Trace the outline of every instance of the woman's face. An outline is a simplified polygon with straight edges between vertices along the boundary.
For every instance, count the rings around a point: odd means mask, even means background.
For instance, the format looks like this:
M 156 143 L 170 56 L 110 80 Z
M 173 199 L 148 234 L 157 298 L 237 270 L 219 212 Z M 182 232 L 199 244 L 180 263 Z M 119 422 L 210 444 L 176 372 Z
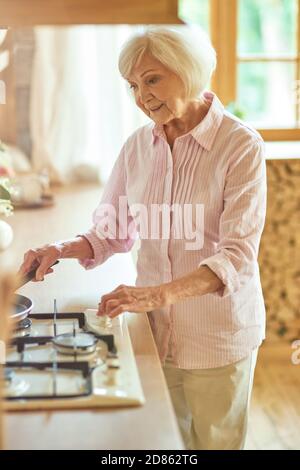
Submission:
M 170 120 L 181 117 L 185 112 L 187 105 L 184 86 L 180 78 L 174 73 L 149 54 L 144 53 L 135 65 L 127 79 L 133 92 L 137 106 L 154 121 L 158 124 L 167 124 Z

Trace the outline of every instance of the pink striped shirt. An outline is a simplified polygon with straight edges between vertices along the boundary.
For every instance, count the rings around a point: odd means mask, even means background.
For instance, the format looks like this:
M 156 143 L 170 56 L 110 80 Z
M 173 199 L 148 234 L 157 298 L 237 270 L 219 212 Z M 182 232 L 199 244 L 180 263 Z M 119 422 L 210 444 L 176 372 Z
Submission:
M 204 205 L 204 222 L 202 227 L 203 245 L 197 249 L 186 249 L 186 238 L 175 237 L 172 216 L 170 214 L 170 237 L 163 239 L 141 239 L 137 265 L 137 286 L 151 286 L 168 282 L 185 275 L 205 264 L 222 280 L 225 287 L 215 293 L 189 298 L 169 307 L 147 312 L 160 357 L 163 364 L 169 349 L 176 367 L 191 369 L 213 368 L 235 362 L 247 356 L 255 348 L 260 345 L 265 336 L 265 311 L 257 259 L 260 239 L 264 224 L 266 207 L 266 177 L 264 151 L 264 142 L 255 130 L 226 111 L 216 95 L 211 92 L 205 92 L 205 98 L 211 103 L 207 115 L 196 127 L 186 134 L 177 138 L 171 151 L 162 126 L 151 123 L 140 128 L 127 139 L 115 164 L 99 205 L 93 215 L 93 226 L 85 235 L 94 249 L 94 260 L 84 260 L 81 264 L 88 270 L 102 263 L 114 253 L 126 252 L 131 249 L 140 231 L 136 218 L 130 211 L 126 220 L 126 235 L 115 239 L 99 234 L 100 209 L 103 204 L 112 204 L 117 210 L 120 196 L 125 197 L 129 208 L 136 203 L 144 204 L 148 209 L 154 204 Z M 118 220 L 118 228 L 123 229 L 124 221 Z

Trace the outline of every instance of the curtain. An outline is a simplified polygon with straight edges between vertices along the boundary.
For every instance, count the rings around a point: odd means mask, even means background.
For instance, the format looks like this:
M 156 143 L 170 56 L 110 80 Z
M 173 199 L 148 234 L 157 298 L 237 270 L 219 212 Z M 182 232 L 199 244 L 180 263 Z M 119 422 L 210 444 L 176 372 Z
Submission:
M 36 46 L 33 69 L 31 99 L 30 120 L 33 149 L 32 156 L 33 168 L 37 171 L 48 171 L 51 181 L 65 183 L 75 180 L 94 180 L 107 181 L 113 165 L 125 140 L 136 128 L 150 121 L 136 106 L 117 67 L 119 53 L 122 45 L 129 36 L 141 27 L 121 25 L 123 26 L 83 26 L 61 27 L 35 27 Z

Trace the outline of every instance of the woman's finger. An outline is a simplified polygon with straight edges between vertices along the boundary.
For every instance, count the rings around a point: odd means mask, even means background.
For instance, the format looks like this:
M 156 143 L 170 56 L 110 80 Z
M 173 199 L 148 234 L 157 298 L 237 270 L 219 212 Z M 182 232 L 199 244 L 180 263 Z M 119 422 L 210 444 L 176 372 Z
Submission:
M 38 254 L 36 250 L 29 250 L 24 256 L 24 260 L 22 264 L 19 269 L 19 274 L 23 275 L 27 273 L 31 270 L 35 268 L 39 265 L 38 258 Z
M 109 315 L 112 310 L 118 306 L 121 302 L 121 300 L 115 299 L 111 299 L 107 301 L 105 305 L 104 310 L 107 315 Z
M 60 250 L 56 244 L 52 244 L 50 245 L 46 245 L 40 248 L 34 249 L 30 249 L 25 253 L 23 262 L 20 267 L 19 270 L 20 275 L 24 275 L 33 269 L 37 269 L 38 280 L 41 280 L 48 271 L 49 267 L 55 263 L 59 258 L 61 253 Z
M 37 281 L 39 281 L 43 280 L 44 276 L 50 268 L 53 263 L 54 263 L 53 259 L 50 258 L 45 256 L 46 257 L 43 257 L 39 266 L 36 272 L 36 273 L 35 277 Z
M 125 304 L 121 304 L 118 306 L 110 312 L 108 316 L 111 318 L 114 318 L 124 312 L 130 310 L 130 306 Z
M 103 295 L 100 300 L 101 303 L 103 304 L 107 301 L 111 299 L 117 298 L 115 297 L 118 296 L 118 293 L 111 292 L 111 293 Z
M 122 285 L 120 285 L 113 290 L 107 294 L 105 294 L 101 297 L 101 301 L 105 301 L 110 298 L 114 298 L 116 293 L 119 295 L 124 291 L 122 290 L 128 286 Z
M 113 300 L 124 298 L 127 298 L 126 294 L 124 294 L 124 292 L 120 290 L 118 291 L 119 288 L 116 289 L 108 294 L 103 295 L 100 300 L 99 305 L 100 305 L 105 309 L 108 301 Z

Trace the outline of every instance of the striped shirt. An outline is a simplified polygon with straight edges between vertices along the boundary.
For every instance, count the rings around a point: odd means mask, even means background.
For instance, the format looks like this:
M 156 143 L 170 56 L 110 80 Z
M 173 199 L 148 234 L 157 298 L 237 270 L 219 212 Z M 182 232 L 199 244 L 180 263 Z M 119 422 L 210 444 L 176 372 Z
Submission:
M 208 91 L 203 95 L 210 105 L 205 118 L 188 133 L 175 139 L 172 151 L 167 141 L 163 126 L 150 123 L 134 132 L 125 143 L 115 164 L 99 205 L 93 215 L 93 225 L 89 231 L 83 234 L 89 241 L 94 251 L 94 259 L 80 261 L 87 270 L 102 263 L 113 254 L 130 251 L 137 237 L 141 239 L 137 265 L 136 286 L 153 286 L 172 281 L 193 271 L 205 264 L 222 280 L 224 287 L 213 293 L 185 299 L 169 307 L 157 309 L 147 313 L 162 365 L 169 350 L 176 367 L 190 369 L 213 368 L 236 362 L 250 354 L 252 350 L 260 345 L 265 336 L 265 310 L 257 259 L 260 239 L 264 225 L 266 208 L 266 173 L 263 140 L 255 130 L 228 112 L 214 93 Z M 202 237 L 201 246 L 193 249 L 187 248 L 189 239 L 184 232 L 180 238 L 174 226 L 174 213 L 169 210 L 170 236 L 153 239 L 142 237 L 136 211 L 132 211 L 132 204 L 143 204 L 149 211 L 153 205 L 203 207 L 202 226 L 198 229 Z M 103 219 L 103 204 L 109 204 L 118 210 L 120 197 L 126 201 L 128 212 L 126 218 L 120 216 L 117 221 L 120 236 L 114 237 L 101 232 L 99 225 Z M 197 226 L 196 211 L 192 210 L 192 227 Z

